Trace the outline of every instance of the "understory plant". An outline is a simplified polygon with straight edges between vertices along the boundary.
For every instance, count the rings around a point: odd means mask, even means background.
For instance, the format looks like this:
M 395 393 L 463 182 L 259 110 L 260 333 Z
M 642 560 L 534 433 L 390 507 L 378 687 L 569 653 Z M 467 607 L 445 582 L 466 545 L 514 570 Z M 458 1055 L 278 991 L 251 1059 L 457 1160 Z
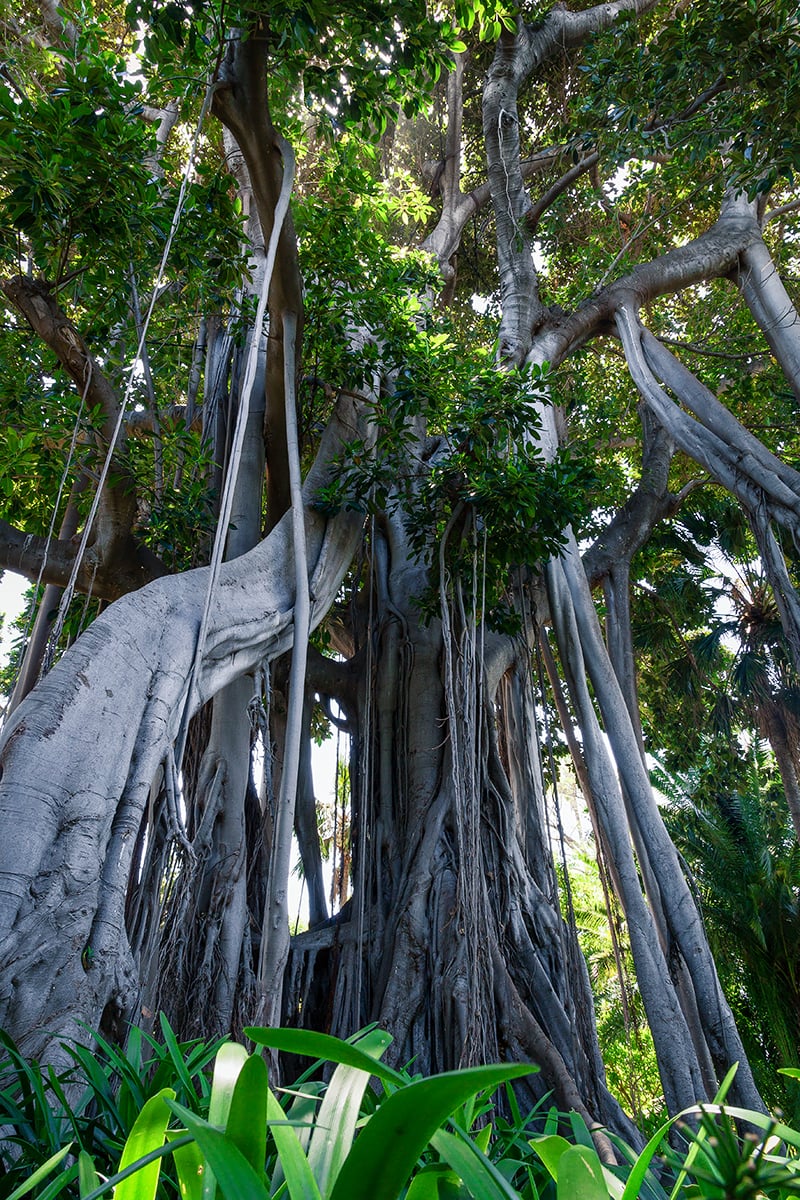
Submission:
M 519 1109 L 512 1081 L 537 1069 L 529 1064 L 470 1067 L 425 1078 L 380 1061 L 392 1038 L 374 1026 L 346 1041 L 305 1030 L 253 1028 L 244 1031 L 258 1049 L 252 1054 L 236 1042 L 179 1044 L 168 1024 L 162 1020 L 163 1043 L 134 1028 L 124 1051 L 98 1039 L 96 1050 L 63 1043 L 70 1066 L 61 1070 L 28 1063 L 5 1035 L 0 1070 L 0 1200 L 71 1198 L 78 1200 L 153 1200 L 180 1195 L 184 1200 L 516 1200 L 783 1200 L 800 1195 L 800 1133 L 771 1117 L 722 1104 L 736 1068 L 731 1069 L 713 1104 L 700 1105 L 666 1121 L 638 1153 L 606 1130 L 589 1129 L 579 1113 L 561 1113 L 545 1100 L 529 1113 Z M 290 1088 L 271 1088 L 264 1051 L 311 1058 L 313 1064 Z

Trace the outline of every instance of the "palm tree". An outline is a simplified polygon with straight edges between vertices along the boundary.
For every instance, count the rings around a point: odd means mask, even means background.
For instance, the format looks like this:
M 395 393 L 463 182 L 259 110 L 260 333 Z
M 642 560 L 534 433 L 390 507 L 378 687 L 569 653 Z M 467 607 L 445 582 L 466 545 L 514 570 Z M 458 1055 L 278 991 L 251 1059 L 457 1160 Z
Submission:
M 765 746 L 753 739 L 737 765 L 723 774 L 702 767 L 677 775 L 655 769 L 655 783 L 669 799 L 667 822 L 678 847 L 684 855 L 698 891 L 709 936 L 729 1002 L 736 1013 L 743 1038 L 765 1100 L 798 1110 L 800 1097 L 794 1082 L 787 1088 L 775 1072 L 780 1066 L 798 1065 L 800 1055 L 800 849 L 787 816 L 780 779 Z

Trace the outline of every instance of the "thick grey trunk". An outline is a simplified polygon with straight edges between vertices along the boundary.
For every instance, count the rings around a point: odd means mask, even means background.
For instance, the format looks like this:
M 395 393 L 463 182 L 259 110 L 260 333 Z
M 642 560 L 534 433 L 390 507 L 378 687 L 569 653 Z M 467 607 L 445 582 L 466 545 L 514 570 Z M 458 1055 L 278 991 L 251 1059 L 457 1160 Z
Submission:
M 124 926 L 125 891 L 152 778 L 168 754 L 181 722 L 208 577 L 207 568 L 157 582 L 124 598 L 104 612 L 29 696 L 6 725 L 0 740 L 0 825 L 18 832 L 0 843 L 0 1022 L 34 1054 L 52 1034 L 73 1031 L 76 1018 L 96 1023 L 108 1003 L 129 1009 L 138 987 Z M 287 648 L 291 641 L 294 598 L 292 537 L 286 519 L 255 550 L 222 566 L 211 608 L 203 657 L 190 702 L 195 709 L 229 683 Z M 358 542 L 360 519 L 349 512 L 329 520 L 306 508 L 306 530 L 315 622 L 328 610 Z M 352 409 L 334 420 L 306 485 L 307 502 L 316 494 L 344 430 L 355 431 Z
M 596 1039 L 588 978 L 574 932 L 562 921 L 546 818 L 527 655 L 521 646 L 495 697 L 485 694 L 480 632 L 464 622 L 458 597 L 450 597 L 451 645 L 447 650 L 441 626 L 420 626 L 411 601 L 426 585 L 427 569 L 409 556 L 400 520 L 388 520 L 385 539 L 381 529 L 372 530 L 374 597 L 358 607 L 364 618 L 371 609 L 372 621 L 355 640 L 364 647 L 360 696 L 348 719 L 356 725 L 351 835 L 354 859 L 353 896 L 343 912 L 328 924 L 293 939 L 283 1019 L 344 1034 L 373 1019 L 392 1032 L 397 1061 L 413 1056 L 423 1072 L 496 1056 L 538 1061 L 544 1073 L 531 1083 L 531 1098 L 553 1087 L 557 1102 L 637 1137 L 606 1090 Z

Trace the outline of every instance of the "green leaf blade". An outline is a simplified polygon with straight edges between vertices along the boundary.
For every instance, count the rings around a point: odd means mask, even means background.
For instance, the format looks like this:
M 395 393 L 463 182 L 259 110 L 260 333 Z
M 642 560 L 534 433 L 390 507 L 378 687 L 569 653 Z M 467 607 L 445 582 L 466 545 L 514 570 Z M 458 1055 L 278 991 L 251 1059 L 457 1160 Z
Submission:
M 497 1065 L 452 1072 L 410 1083 L 385 1099 L 360 1134 L 345 1162 L 330 1196 L 330 1200 L 396 1200 L 425 1147 L 443 1122 L 458 1106 L 480 1091 L 492 1089 L 509 1080 L 528 1074 L 538 1069 L 529 1065 Z
M 167 1101 L 174 1099 L 175 1094 L 172 1089 L 166 1088 L 148 1100 L 142 1108 L 125 1143 L 120 1161 L 120 1171 L 132 1166 L 135 1162 L 163 1145 L 170 1116 Z M 161 1163 L 159 1159 L 150 1163 L 118 1184 L 115 1193 L 115 1200 L 155 1200 L 160 1175 Z

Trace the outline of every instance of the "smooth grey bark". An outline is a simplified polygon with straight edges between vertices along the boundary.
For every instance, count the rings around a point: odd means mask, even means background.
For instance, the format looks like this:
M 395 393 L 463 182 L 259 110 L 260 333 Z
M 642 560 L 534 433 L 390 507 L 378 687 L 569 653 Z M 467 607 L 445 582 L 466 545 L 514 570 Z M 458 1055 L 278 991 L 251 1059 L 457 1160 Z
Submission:
M 19 839 L 4 838 L 0 847 L 0 1022 L 29 1054 L 37 1055 L 53 1034 L 76 1033 L 76 1018 L 96 1026 L 105 1010 L 108 1020 L 134 1007 L 138 984 L 125 930 L 124 907 L 131 862 L 153 778 L 177 734 L 187 700 L 187 686 L 209 571 L 203 569 L 156 582 L 122 599 L 101 615 L 16 711 L 0 737 L 0 825 L 19 830 Z M 211 609 L 205 648 L 190 704 L 196 709 L 226 685 L 287 648 L 291 641 L 294 599 L 292 538 L 287 519 L 252 551 L 222 566 Z M 330 519 L 306 507 L 306 531 L 313 597 L 312 622 L 320 620 L 332 602 L 357 543 L 361 518 L 349 512 Z M 342 437 L 352 436 L 358 427 L 354 410 L 342 401 L 304 489 L 307 506 L 323 480 Z M 87 971 L 80 960 L 89 946 L 94 956 Z
M 715 440 L 709 443 L 708 461 L 712 463 L 711 448 L 724 455 L 727 460 L 734 462 L 736 470 L 763 489 L 766 497 L 776 506 L 776 512 L 787 510 L 787 522 L 794 522 L 800 513 L 800 473 L 768 450 L 760 440 L 750 433 L 674 354 L 645 328 L 640 326 L 639 333 L 642 351 L 649 367 L 688 409 Z
M 705 1092 L 705 1083 L 658 935 L 656 924 L 643 895 L 630 841 L 630 832 L 618 778 L 603 739 L 586 683 L 587 668 L 583 658 L 581 633 L 576 622 L 572 598 L 561 562 L 553 561 L 547 566 L 550 606 L 560 653 L 582 737 L 584 759 L 597 814 L 614 866 L 614 878 L 627 923 L 640 991 L 655 1044 L 665 1100 L 670 1113 L 679 1111 Z
M 621 888 L 619 897 L 631 927 L 631 943 L 644 1002 L 657 1050 L 667 1101 L 685 1107 L 693 1094 L 710 1093 L 733 1062 L 741 1063 L 735 1087 L 743 1106 L 763 1108 L 729 1007 L 721 989 L 700 916 L 654 798 L 628 708 L 602 636 L 584 567 L 571 529 L 566 531 L 566 548 L 547 567 L 551 617 L 556 631 L 584 739 L 592 735 L 585 757 L 598 814 L 614 860 L 615 880 Z M 669 965 L 674 946 L 686 966 L 676 971 L 674 993 L 681 1019 L 671 1009 L 668 1027 L 659 1022 L 659 962 Z M 627 838 L 632 836 L 654 913 L 644 910 L 641 888 L 625 864 Z M 554 410 L 542 407 L 541 453 L 551 458 L 559 442 Z M 618 782 L 608 760 L 586 684 L 590 679 L 619 777 Z M 682 1042 L 683 1075 L 676 1074 L 674 1038 Z M 660 1023 L 658 1034 L 651 1021 Z
M 582 650 L 621 781 L 625 789 L 657 885 L 669 932 L 688 969 L 702 1026 L 702 1032 L 719 1080 L 734 1062 L 740 1063 L 735 1086 L 743 1106 L 762 1107 L 730 1009 L 722 992 L 696 903 L 683 873 L 681 863 L 658 810 L 619 686 L 604 647 L 580 558 L 573 543 L 561 559 L 575 611 Z M 700 1066 L 705 1067 L 698 1047 Z M 686 1016 L 691 1023 L 693 1013 Z
M 292 313 L 283 312 L 286 378 L 284 384 L 286 403 L 286 436 L 289 459 L 293 553 L 295 576 L 294 638 L 288 687 L 289 691 L 281 777 L 276 803 L 270 865 L 269 884 L 263 920 L 258 976 L 259 999 L 258 1021 L 267 1025 L 279 1024 L 282 1001 L 283 979 L 289 948 L 288 880 L 290 869 L 302 738 L 307 648 L 310 626 L 311 597 L 309 588 L 305 525 L 303 514 L 294 379 L 296 368 L 296 342 L 297 322 Z
M 771 526 L 773 520 L 784 526 L 795 539 L 800 535 L 800 482 L 797 473 L 777 462 L 764 447 L 753 446 L 754 439 L 713 399 L 696 379 L 666 349 L 644 333 L 631 306 L 623 302 L 617 313 L 617 325 L 631 374 L 645 402 L 681 448 L 742 502 L 754 533 L 764 567 L 775 595 L 784 631 L 796 665 L 800 670 L 800 602 Z M 693 419 L 669 399 L 648 365 L 644 347 L 671 387 L 705 422 Z
M 749 216 L 756 232 L 743 251 L 735 278 L 746 303 L 783 371 L 796 396 L 800 399 L 800 317 L 766 245 L 756 218 L 756 203 L 747 201 L 745 195 L 739 194 L 731 203 Z
M 485 79 L 483 98 L 483 135 L 488 164 L 488 178 L 494 208 L 502 313 L 499 332 L 499 361 L 521 365 L 529 351 L 532 333 L 544 323 L 547 314 L 539 298 L 538 278 L 532 256 L 532 234 L 541 212 L 535 209 L 527 193 L 523 174 L 519 127 L 518 98 L 521 85 L 541 64 L 565 57 L 568 51 L 584 43 L 590 36 L 612 26 L 625 12 L 643 13 L 652 8 L 655 0 L 617 0 L 573 13 L 558 4 L 541 21 L 527 26 L 520 16 L 513 32 L 503 28 L 497 43 L 494 59 Z

